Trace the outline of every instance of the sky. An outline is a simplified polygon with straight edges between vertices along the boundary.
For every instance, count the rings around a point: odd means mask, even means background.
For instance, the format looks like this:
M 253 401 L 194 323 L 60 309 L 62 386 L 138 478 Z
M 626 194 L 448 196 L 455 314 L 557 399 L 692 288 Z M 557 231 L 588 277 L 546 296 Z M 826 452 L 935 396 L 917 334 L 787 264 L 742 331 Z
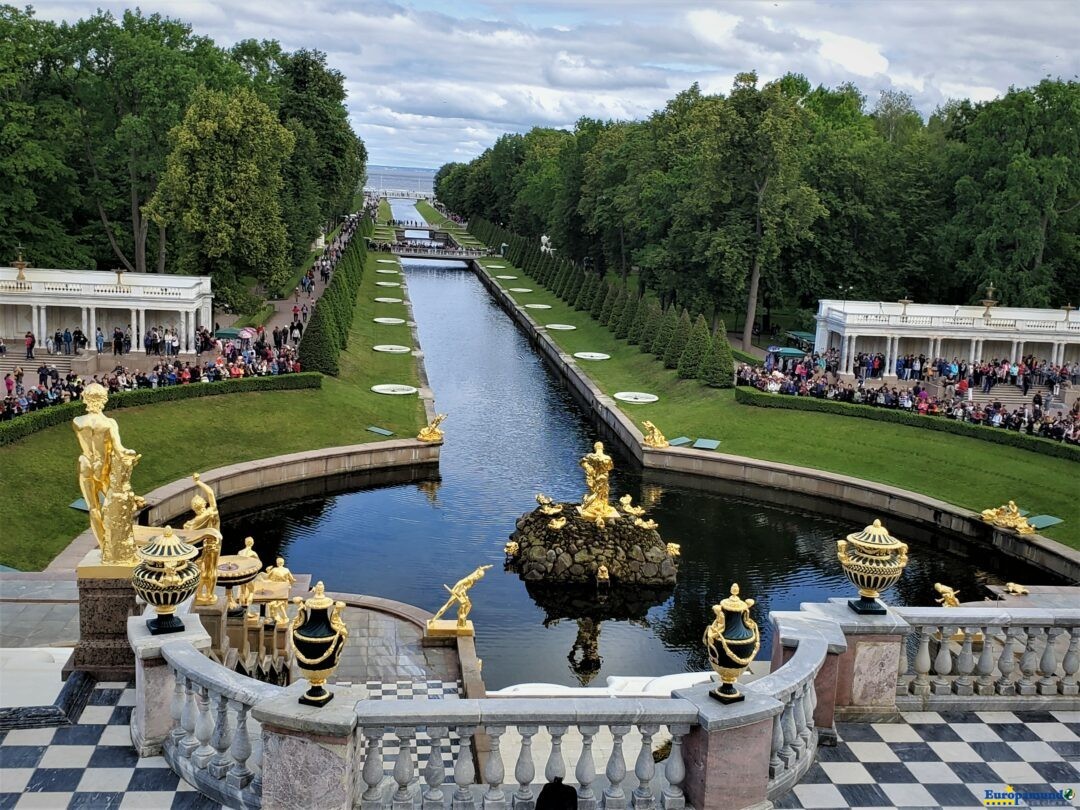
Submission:
M 582 116 L 631 120 L 645 117 L 695 81 L 707 92 L 727 93 L 736 73 L 753 70 L 765 81 L 792 71 L 804 74 L 814 86 L 854 82 L 872 105 L 884 88 L 908 92 L 925 117 L 948 98 L 993 99 L 1011 86 L 1026 87 L 1047 76 L 1075 79 L 1080 70 L 1080 3 L 1073 0 L 788 0 L 688 2 L 681 0 L 555 0 L 524 2 L 467 0 L 463 2 L 343 0 L 141 0 L 141 9 L 182 19 L 224 47 L 246 38 L 278 39 L 286 49 L 317 48 L 327 53 L 329 64 L 346 75 L 351 123 L 366 142 L 372 164 L 433 168 L 452 160 L 469 161 L 507 131 L 523 132 L 535 125 L 569 127 Z M 87 14 L 88 4 L 75 0 L 43 0 L 34 4 L 41 18 L 74 20 Z M 116 12 L 134 4 L 98 0 L 97 7 Z

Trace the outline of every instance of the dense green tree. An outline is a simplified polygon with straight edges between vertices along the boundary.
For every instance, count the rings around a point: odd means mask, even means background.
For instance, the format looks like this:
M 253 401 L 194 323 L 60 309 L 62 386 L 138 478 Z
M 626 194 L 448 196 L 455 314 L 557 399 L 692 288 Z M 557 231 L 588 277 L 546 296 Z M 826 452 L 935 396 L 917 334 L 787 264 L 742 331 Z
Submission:
M 613 284 L 610 280 L 605 283 L 602 279 L 598 290 L 593 300 L 590 310 L 590 315 L 599 322 L 603 322 L 603 315 L 605 306 L 609 311 L 614 302 L 614 296 L 618 293 Z
M 641 352 L 648 352 L 659 328 L 663 315 L 658 302 L 654 299 L 650 299 L 638 307 L 637 322 L 630 336 L 630 343 L 637 343 Z
M 692 323 L 687 309 L 683 309 L 664 351 L 663 360 L 666 368 L 676 368 L 686 346 L 689 341 L 692 329 Z
M 608 291 L 599 314 L 598 320 L 602 325 L 606 326 L 610 323 L 612 311 L 613 311 L 619 298 L 620 294 L 624 289 L 622 285 L 612 281 L 608 286 Z
M 677 329 L 679 320 L 676 308 L 673 304 L 665 309 L 659 321 L 654 338 L 649 347 L 649 351 L 659 359 L 663 359 Z
M 709 386 L 721 388 L 729 388 L 734 387 L 734 360 L 723 322 L 721 321 L 718 329 L 712 337 L 709 349 L 701 363 L 698 374 L 700 380 Z
M 584 282 L 581 287 L 577 296 L 573 303 L 575 309 L 580 310 L 589 311 L 598 286 L 599 280 L 595 274 L 590 273 L 586 273 Z
M 614 330 L 615 337 L 621 339 L 628 339 L 632 345 L 635 341 L 631 336 L 632 329 L 637 323 L 637 316 L 639 308 L 643 305 L 643 299 L 630 292 L 626 305 Z
M 605 324 L 612 332 L 616 331 L 630 299 L 628 291 L 624 284 L 619 284 L 619 291 Z
M 707 323 L 703 315 L 699 314 L 694 323 L 686 344 L 678 360 L 677 372 L 680 379 L 698 379 L 703 360 L 710 353 L 712 341 Z

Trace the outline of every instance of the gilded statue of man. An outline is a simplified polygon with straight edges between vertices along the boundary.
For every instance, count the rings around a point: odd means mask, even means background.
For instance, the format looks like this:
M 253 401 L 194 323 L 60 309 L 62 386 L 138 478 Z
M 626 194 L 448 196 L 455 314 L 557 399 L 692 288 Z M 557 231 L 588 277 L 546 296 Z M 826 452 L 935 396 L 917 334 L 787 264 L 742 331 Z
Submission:
M 256 588 L 254 581 L 239 586 L 238 591 L 238 602 L 249 610 L 247 613 L 248 618 L 258 618 L 250 609 Z M 261 568 L 261 561 L 253 547 L 254 545 L 254 538 L 249 536 L 244 539 L 244 547 L 237 552 L 237 556 L 252 558 L 259 562 Z
M 579 464 L 584 470 L 587 490 L 578 509 L 580 515 L 588 519 L 617 518 L 620 513 L 609 503 L 610 487 L 610 473 L 614 465 L 612 459 L 604 451 L 603 443 L 598 441 L 594 445 L 594 452 L 584 455 Z
M 448 609 L 456 602 L 458 604 L 457 627 L 465 627 L 468 614 L 471 610 L 472 604 L 467 592 L 484 576 L 486 571 L 493 565 L 480 566 L 467 576 L 461 579 L 452 587 L 446 587 L 451 596 L 447 601 L 432 618 L 429 622 L 433 623 L 443 616 Z
M 83 400 L 88 412 L 73 419 L 73 428 L 76 433 L 81 452 L 78 464 L 80 490 L 89 512 L 91 528 L 102 550 L 102 560 L 105 564 L 134 562 L 134 542 L 132 528 L 117 525 L 107 532 L 105 506 L 111 488 L 118 488 L 117 496 L 112 499 L 110 514 L 114 520 L 133 520 L 135 511 L 142 506 L 141 499 L 130 490 L 130 475 L 140 455 L 122 445 L 117 421 L 102 414 L 109 396 L 107 390 L 99 383 L 92 383 L 83 390 Z M 123 548 L 111 547 L 118 542 Z
M 183 529 L 196 530 L 211 528 L 220 531 L 221 523 L 215 495 L 213 489 L 200 480 L 200 473 L 193 473 L 192 479 L 201 494 L 194 495 L 191 501 L 191 507 L 195 516 L 183 524 Z
M 198 561 L 200 569 L 200 581 L 195 600 L 196 605 L 214 605 L 217 601 L 215 590 L 217 579 L 217 567 L 220 554 L 220 541 L 216 536 L 208 535 L 203 540 L 202 552 Z

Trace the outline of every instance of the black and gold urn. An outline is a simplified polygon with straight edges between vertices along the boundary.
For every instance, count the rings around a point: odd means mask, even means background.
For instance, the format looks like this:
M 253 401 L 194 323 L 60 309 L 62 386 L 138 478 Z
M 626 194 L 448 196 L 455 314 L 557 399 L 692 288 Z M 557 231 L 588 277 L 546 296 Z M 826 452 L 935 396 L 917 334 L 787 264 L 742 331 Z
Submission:
M 899 579 L 908 561 L 908 546 L 891 535 L 878 519 L 860 532 L 849 534 L 846 539 L 837 542 L 837 555 L 846 576 L 858 588 L 860 599 L 848 601 L 849 607 L 858 614 L 886 614 L 886 608 L 878 599 L 880 593 L 895 584 Z
M 721 679 L 721 686 L 709 693 L 712 697 L 724 703 L 732 703 L 744 700 L 744 695 L 735 688 L 736 681 L 754 659 L 760 648 L 760 631 L 749 612 L 754 603 L 753 599 L 742 600 L 739 596 L 739 584 L 731 585 L 730 595 L 712 608 L 716 617 L 706 630 L 703 639 L 711 665 Z
M 291 635 L 296 663 L 302 674 L 310 682 L 310 688 L 298 699 L 301 704 L 323 706 L 333 698 L 333 694 L 324 688 L 326 681 L 333 675 L 348 636 L 348 630 L 341 616 L 345 603 L 340 601 L 336 602 L 325 595 L 324 585 L 320 580 L 313 590 L 313 596 L 306 600 L 298 596 L 293 599 L 300 608 L 291 625 Z
M 136 554 L 140 560 L 132 572 L 132 586 L 136 593 L 148 604 L 153 606 L 157 615 L 146 623 L 152 635 L 183 631 L 184 624 L 175 614 L 177 607 L 192 595 L 198 587 L 200 572 L 199 568 L 192 560 L 200 552 L 192 545 L 185 542 L 167 525 L 159 535 L 153 537 L 144 545 L 136 548 Z

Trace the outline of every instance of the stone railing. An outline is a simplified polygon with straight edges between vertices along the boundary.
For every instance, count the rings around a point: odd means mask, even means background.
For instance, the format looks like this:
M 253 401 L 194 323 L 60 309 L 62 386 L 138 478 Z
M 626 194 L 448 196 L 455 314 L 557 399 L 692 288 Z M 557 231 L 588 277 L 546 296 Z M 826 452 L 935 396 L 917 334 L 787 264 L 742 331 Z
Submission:
M 983 608 L 899 608 L 892 609 L 912 627 L 901 653 L 898 670 L 897 705 L 902 709 L 929 709 L 1017 711 L 1027 709 L 1074 709 L 1078 704 L 1080 660 L 1080 610 L 1063 610 Z
M 176 773 L 203 793 L 230 807 L 261 807 L 262 761 L 261 727 L 250 716 L 251 709 L 259 701 L 282 694 L 286 690 L 235 673 L 206 657 L 189 642 L 180 641 L 164 644 L 160 650 L 175 684 L 169 708 L 172 727 L 162 744 L 164 757 Z
M 580 749 L 568 782 L 577 782 L 579 807 L 637 807 L 688 808 L 682 785 L 686 775 L 682 751 L 683 739 L 698 722 L 698 708 L 684 699 L 589 699 L 567 700 L 537 699 L 489 699 L 429 703 L 415 701 L 363 702 L 357 705 L 356 771 L 360 777 L 353 806 L 365 810 L 443 807 L 448 797 L 456 810 L 535 807 L 537 767 L 533 749 L 534 740 L 542 741 L 547 751 L 543 772 L 544 781 L 568 777 L 562 742 L 569 731 L 580 737 Z M 670 753 L 659 769 L 653 758 L 653 740 L 663 726 L 671 736 Z M 641 745 L 631 769 L 635 786 L 623 786 L 629 772 L 622 745 L 632 731 Z M 603 785 L 599 784 L 593 743 L 603 730 L 608 744 Z M 415 749 L 422 739 L 427 752 L 420 762 Z M 511 788 L 504 787 L 508 765 L 512 764 Z M 444 759 L 456 743 L 452 768 Z M 485 742 L 483 756 L 476 749 L 480 740 Z M 423 785 L 412 788 L 419 773 Z
M 1073 331 L 1080 330 L 1080 321 L 1015 319 L 954 316 L 905 315 L 878 313 L 860 313 L 846 312 L 841 309 L 830 307 L 825 315 L 836 323 L 856 325 L 876 325 L 934 327 L 956 327 L 969 328 L 977 326 L 985 328 L 1013 331 Z

